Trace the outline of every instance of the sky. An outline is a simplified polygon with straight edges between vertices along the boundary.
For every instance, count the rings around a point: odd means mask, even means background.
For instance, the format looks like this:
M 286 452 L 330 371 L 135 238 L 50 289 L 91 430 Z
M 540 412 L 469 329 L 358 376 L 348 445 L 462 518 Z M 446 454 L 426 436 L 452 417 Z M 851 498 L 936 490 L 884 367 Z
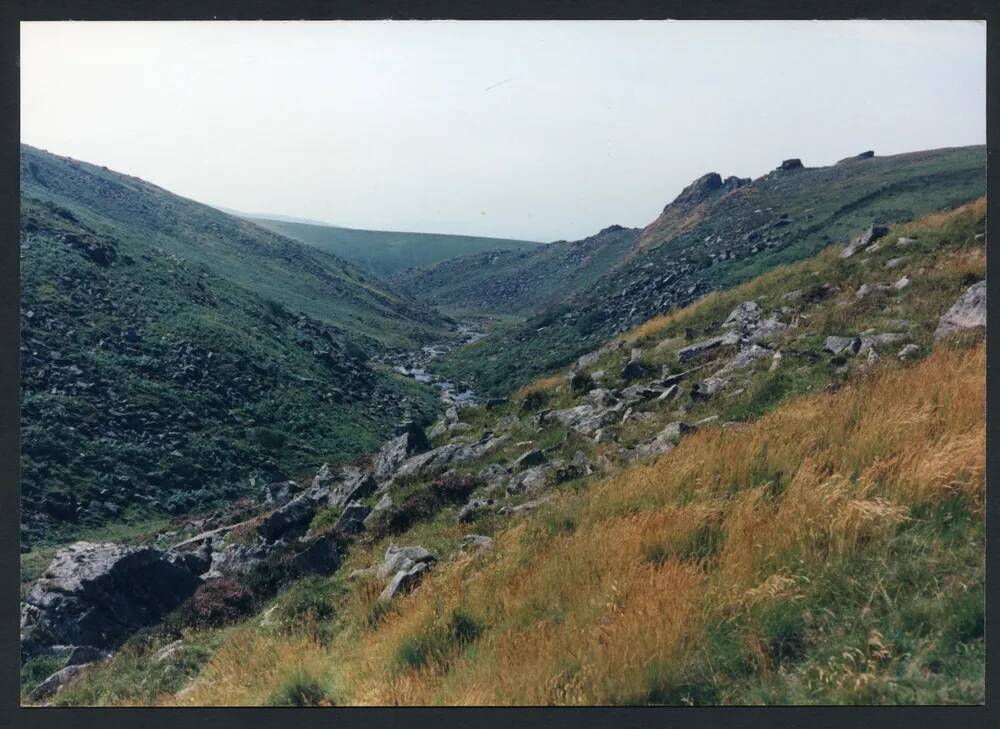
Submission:
M 816 167 L 871 148 L 881 156 L 923 149 L 985 143 L 986 23 L 963 21 L 816 21 L 334 22 L 34 22 L 21 24 L 21 140 L 28 144 L 140 177 L 188 198 L 236 210 L 301 217 L 347 227 L 468 234 L 545 241 L 582 238 L 612 224 L 644 227 L 692 180 L 709 171 L 757 178 L 791 156 Z

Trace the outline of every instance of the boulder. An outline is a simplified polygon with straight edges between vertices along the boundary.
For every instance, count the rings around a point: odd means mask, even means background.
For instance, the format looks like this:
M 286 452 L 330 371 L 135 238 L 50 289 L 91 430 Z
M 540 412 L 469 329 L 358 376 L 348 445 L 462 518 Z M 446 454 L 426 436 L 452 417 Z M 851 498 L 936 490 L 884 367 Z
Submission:
M 770 341 L 780 336 L 787 329 L 787 325 L 774 316 L 772 316 L 760 322 L 750 334 L 750 340 L 757 343 Z
M 273 511 L 261 521 L 257 528 L 258 533 L 266 542 L 274 542 L 280 538 L 296 537 L 304 534 L 316 511 L 316 505 L 307 495 L 302 495 Z
M 307 575 L 312 574 L 324 576 L 331 574 L 339 568 L 343 557 L 342 549 L 336 541 L 328 535 L 322 535 L 309 543 L 302 549 L 293 555 L 288 563 L 289 568 L 292 573 L 298 575 Z
M 919 346 L 913 343 L 909 343 L 902 347 L 897 354 L 897 357 L 901 360 L 906 360 L 911 359 L 917 355 L 920 349 Z
M 343 511 L 336 524 L 336 528 L 344 534 L 351 535 L 359 534 L 365 530 L 365 520 L 372 510 L 371 508 L 358 501 L 352 501 L 344 507 Z
M 71 680 L 81 673 L 86 668 L 82 665 L 69 665 L 53 674 L 48 677 L 32 690 L 29 695 L 29 699 L 34 702 L 40 701 L 55 695 Z
M 388 601 L 394 598 L 398 594 L 404 593 L 410 591 L 423 577 L 426 572 L 430 569 L 430 565 L 424 561 L 413 565 L 407 569 L 397 571 L 388 584 L 379 596 L 379 601 Z
M 898 291 L 902 290 L 911 284 L 911 280 L 908 276 L 904 275 L 892 286 Z
M 540 465 L 545 463 L 547 459 L 542 451 L 537 449 L 532 449 L 527 451 L 513 461 L 510 466 L 511 470 L 518 470 L 525 467 L 535 466 Z
M 740 340 L 739 334 L 735 332 L 730 332 L 724 335 L 696 342 L 681 349 L 677 352 L 678 360 L 682 362 L 692 359 L 705 353 L 713 350 L 721 346 L 737 344 Z
M 22 619 L 22 646 L 30 654 L 33 647 L 60 644 L 114 648 L 139 628 L 156 623 L 194 592 L 200 583 L 199 578 L 186 569 L 170 562 L 164 553 L 151 548 L 104 543 L 78 542 L 57 552 L 43 577 L 34 584 L 27 594 Z
M 859 349 L 861 345 L 861 340 L 857 337 L 828 336 L 824 342 L 823 350 L 835 355 L 842 353 L 855 354 Z
M 343 508 L 352 501 L 363 498 L 373 493 L 377 486 L 376 478 L 372 474 L 353 467 L 345 467 L 341 472 L 341 482 L 331 488 L 328 499 L 328 505 Z
M 849 258 L 863 248 L 870 246 L 873 242 L 887 234 L 889 230 L 887 226 L 872 224 L 862 235 L 852 241 L 844 250 L 841 254 L 841 258 Z
M 761 320 L 763 313 L 761 308 L 755 301 L 748 301 L 740 304 L 732 310 L 722 324 L 722 328 L 734 328 L 743 333 L 748 333 L 755 329 L 757 325 Z
M 226 575 L 245 575 L 261 564 L 273 553 L 284 547 L 284 544 L 270 544 L 262 542 L 252 544 L 229 544 L 212 554 L 212 561 L 210 570 L 204 575 L 205 579 L 217 578 Z
M 404 428 L 402 433 L 385 444 L 381 449 L 375 459 L 373 471 L 373 475 L 376 481 L 381 482 L 388 480 L 403 463 L 408 458 L 430 450 L 428 439 L 423 429 L 416 423 L 410 422 Z M 457 410 L 455 419 L 449 422 L 457 422 Z M 454 409 L 450 407 L 449 412 Z
M 986 303 L 986 281 L 984 280 L 969 287 L 940 319 L 934 334 L 936 340 L 957 331 L 978 327 L 985 327 L 987 314 Z
M 392 542 L 387 549 L 382 562 L 376 568 L 376 574 L 379 578 L 384 579 L 400 571 L 405 571 L 417 564 L 437 562 L 437 558 L 427 550 L 420 546 L 399 547 Z
M 855 295 L 856 299 L 861 300 L 866 298 L 874 294 L 890 292 L 894 290 L 893 286 L 887 283 L 865 283 L 859 287 Z
M 507 506 L 500 509 L 498 513 L 502 515 L 513 516 L 527 513 L 536 509 L 549 501 L 549 496 L 525 502 L 516 506 Z
M 885 333 L 874 335 L 861 337 L 860 344 L 857 355 L 867 355 L 870 351 L 885 347 L 885 346 L 897 343 L 907 338 L 905 334 L 897 333 Z
M 899 257 L 891 258 L 886 262 L 884 267 L 887 269 L 894 269 L 900 266 L 908 260 L 908 256 L 901 256 Z
M 728 371 L 741 370 L 749 367 L 759 360 L 770 358 L 773 354 L 772 350 L 761 346 L 757 344 L 751 344 L 748 346 L 741 348 L 733 358 L 724 366 L 723 370 Z
M 622 380 L 629 381 L 640 378 L 646 374 L 646 368 L 640 361 L 633 359 L 626 364 L 622 370 L 621 375 Z
M 490 507 L 493 503 L 493 499 L 473 499 L 461 508 L 458 514 L 458 521 L 461 523 L 467 523 L 473 521 L 478 518 L 483 511 Z
M 784 171 L 788 171 L 803 168 L 803 165 L 800 159 L 796 158 L 790 158 L 782 161 L 778 169 Z
M 264 503 L 271 505 L 281 505 L 288 502 L 292 496 L 301 490 L 298 484 L 293 481 L 282 481 L 268 484 L 264 487 L 263 491 Z
M 379 500 L 369 513 L 364 520 L 364 524 L 366 528 L 370 528 L 375 521 L 384 513 L 393 508 L 393 499 L 387 494 L 383 494 Z
M 535 466 L 513 476 L 507 486 L 507 491 L 512 494 L 523 493 L 532 493 L 544 487 L 546 482 L 546 468 L 543 466 Z
M 66 661 L 66 666 L 83 665 L 108 659 L 113 654 L 109 651 L 102 650 L 93 646 L 88 646 L 73 646 Z

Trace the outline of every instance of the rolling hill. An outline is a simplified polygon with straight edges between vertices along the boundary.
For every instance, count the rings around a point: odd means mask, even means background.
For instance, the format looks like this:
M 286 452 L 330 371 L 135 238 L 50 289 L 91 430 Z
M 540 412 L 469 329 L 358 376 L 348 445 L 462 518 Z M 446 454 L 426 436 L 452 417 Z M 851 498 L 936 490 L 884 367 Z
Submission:
M 292 476 L 319 460 L 344 461 L 374 448 L 403 417 L 429 418 L 438 406 L 432 393 L 370 362 L 368 354 L 389 344 L 415 345 L 445 330 L 445 322 L 432 312 L 399 299 L 341 260 L 135 179 L 22 146 L 21 231 L 21 330 L 22 536 L 26 543 L 66 538 L 109 523 L 120 525 L 213 507 L 251 493 L 254 475 L 272 480 Z
M 254 217 L 253 222 L 267 229 L 339 256 L 359 266 L 374 276 L 385 277 L 407 268 L 427 266 L 453 257 L 489 251 L 529 251 L 541 247 L 540 243 L 525 241 L 484 237 L 423 233 L 364 230 Z
M 151 183 L 104 168 L 21 145 L 21 194 L 68 209 L 83 223 L 115 237 L 126 238 L 204 266 L 221 277 L 298 312 L 302 312 L 351 334 L 358 342 L 377 347 L 381 345 L 412 346 L 444 334 L 448 324 L 429 309 L 397 297 L 357 267 L 336 256 L 219 211 L 214 208 L 174 195 Z
M 844 241 L 874 224 L 908 221 L 934 210 L 962 203 L 985 193 L 985 147 L 975 146 L 916 152 L 885 157 L 860 155 L 827 167 L 807 168 L 798 160 L 787 160 L 772 172 L 753 180 L 710 173 L 692 182 L 638 237 L 638 243 L 603 274 L 558 302 L 535 311 L 524 323 L 501 326 L 480 342 L 455 350 L 438 365 L 443 375 L 473 383 L 488 393 L 501 394 L 549 369 L 565 365 L 603 339 L 626 330 L 654 316 L 686 304 L 705 293 L 746 281 L 773 267 L 809 256 L 835 241 Z M 435 301 L 434 277 L 424 277 L 422 289 L 411 289 L 427 301 Z

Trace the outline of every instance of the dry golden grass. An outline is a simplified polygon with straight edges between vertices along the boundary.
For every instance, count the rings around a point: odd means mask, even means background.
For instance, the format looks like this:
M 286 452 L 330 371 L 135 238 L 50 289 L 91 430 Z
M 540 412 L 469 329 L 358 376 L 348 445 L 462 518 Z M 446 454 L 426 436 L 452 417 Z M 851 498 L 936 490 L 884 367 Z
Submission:
M 377 629 L 350 627 L 327 648 L 305 638 L 263 637 L 250 632 L 224 646 L 189 693 L 172 704 L 259 704 L 279 677 L 305 664 L 311 672 L 334 671 L 340 699 L 351 704 L 599 704 L 641 701 L 651 673 L 666 686 L 683 676 L 710 623 L 770 603 L 797 603 L 809 589 L 806 568 L 834 569 L 839 561 L 891 534 L 917 505 L 932 506 L 956 494 L 981 516 L 984 502 L 985 426 L 985 346 L 968 349 L 941 348 L 915 367 L 884 367 L 837 391 L 798 398 L 740 432 L 706 429 L 687 438 L 674 451 L 649 466 L 634 467 L 580 495 L 567 495 L 498 535 L 492 554 L 462 557 L 440 566 L 415 593 L 402 598 Z M 420 668 L 401 666 L 398 655 L 407 644 L 441 632 L 456 609 L 473 617 L 483 628 L 477 641 L 449 646 Z M 888 650 L 880 635 L 872 635 L 868 646 L 825 668 L 818 680 L 836 687 L 869 681 Z M 721 547 L 709 561 L 699 561 L 692 549 L 699 534 L 720 534 Z M 371 594 L 352 598 L 368 608 Z

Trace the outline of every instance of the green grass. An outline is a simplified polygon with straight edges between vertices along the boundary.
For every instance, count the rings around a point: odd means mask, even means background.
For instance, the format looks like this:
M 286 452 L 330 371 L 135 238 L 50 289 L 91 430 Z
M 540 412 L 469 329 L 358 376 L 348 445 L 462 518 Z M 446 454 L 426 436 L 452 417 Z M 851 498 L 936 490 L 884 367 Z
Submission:
M 336 255 L 357 265 L 374 276 L 385 277 L 412 267 L 423 267 L 451 258 L 487 251 L 505 250 L 518 251 L 530 251 L 539 247 L 539 243 L 517 240 L 459 235 L 364 230 L 272 220 L 264 218 L 251 218 L 253 222 L 262 227 Z

